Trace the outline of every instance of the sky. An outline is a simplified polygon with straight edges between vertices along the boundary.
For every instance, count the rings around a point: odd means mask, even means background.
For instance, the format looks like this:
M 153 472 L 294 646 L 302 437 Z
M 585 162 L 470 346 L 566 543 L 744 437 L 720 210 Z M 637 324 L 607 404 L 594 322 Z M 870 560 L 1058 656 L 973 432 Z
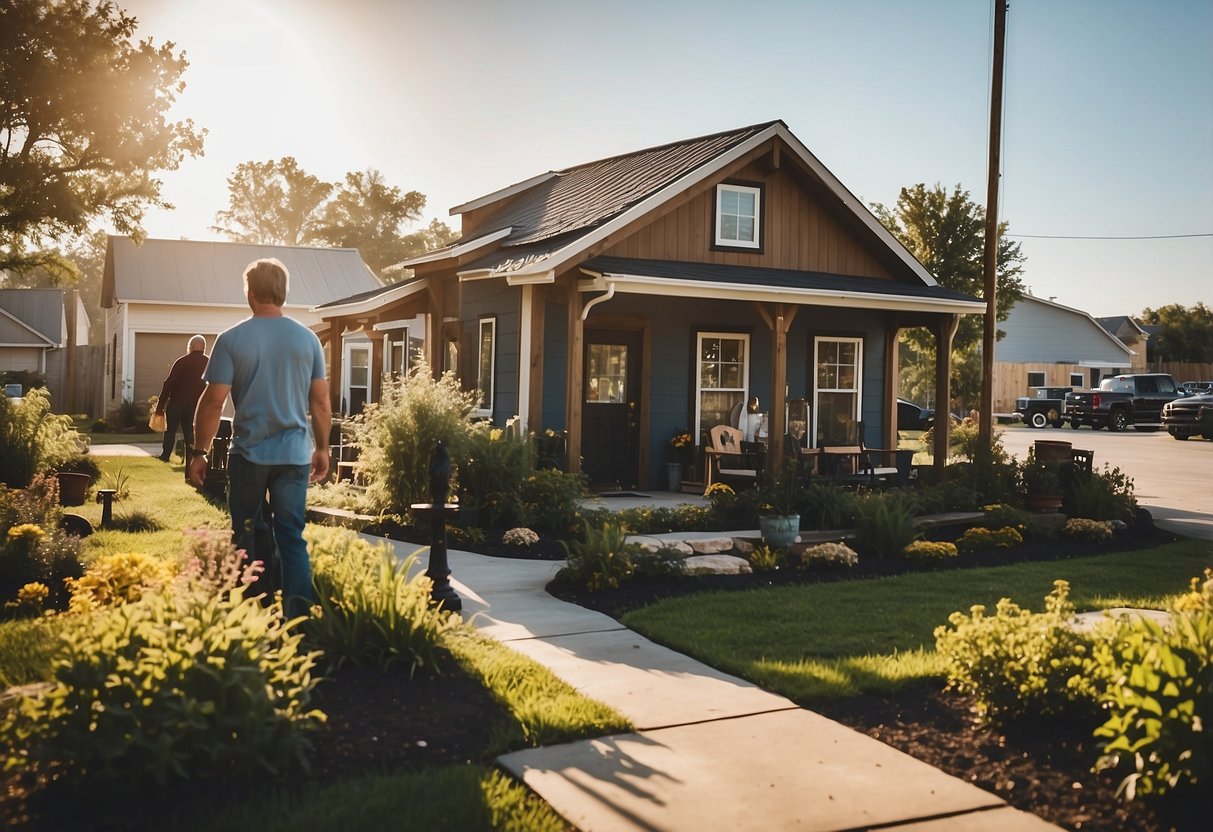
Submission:
M 242 162 L 294 156 L 307 172 L 334 183 L 353 170 L 378 169 L 388 184 L 427 195 L 424 224 L 435 217 L 458 227 L 448 208 L 538 174 L 621 153 L 779 118 L 861 201 L 894 204 L 900 189 L 919 183 L 961 186 L 982 206 L 986 199 L 993 12 L 991 0 L 511 0 L 118 0 L 139 22 L 137 37 L 176 44 L 191 63 L 172 116 L 208 129 L 204 156 L 163 175 L 163 194 L 176 209 L 150 212 L 144 225 L 152 238 L 222 239 L 210 226 L 227 201 L 226 177 Z M 1014 0 L 1008 18 L 999 216 L 1022 243 L 1028 291 L 1097 316 L 1131 314 L 1172 303 L 1213 306 L 1213 2 L 1209 0 Z

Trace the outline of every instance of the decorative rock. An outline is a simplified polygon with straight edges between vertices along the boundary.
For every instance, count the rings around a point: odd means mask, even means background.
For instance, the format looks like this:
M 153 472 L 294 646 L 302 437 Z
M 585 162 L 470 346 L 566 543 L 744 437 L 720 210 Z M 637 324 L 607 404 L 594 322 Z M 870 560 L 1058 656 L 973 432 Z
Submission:
M 1080 632 L 1089 632 L 1108 619 L 1130 619 L 1135 618 L 1153 621 L 1161 626 L 1166 627 L 1170 624 L 1170 616 L 1166 612 L 1158 610 L 1117 607 L 1108 609 L 1104 611 L 1096 611 L 1077 614 L 1073 620 L 1074 629 Z
M 687 574 L 696 575 L 725 575 L 748 574 L 752 571 L 749 564 L 745 559 L 729 555 L 718 555 L 701 555 L 686 558 L 685 562 Z
M 707 555 L 723 553 L 732 551 L 734 547 L 733 540 L 728 537 L 720 537 L 718 538 L 711 538 L 693 539 L 686 541 L 696 554 Z
M 684 556 L 694 555 L 692 548 L 683 541 L 674 539 L 664 539 L 648 536 L 632 535 L 627 538 L 627 542 L 638 545 L 646 552 L 653 553 L 661 549 L 674 549 Z
M 734 537 L 732 540 L 732 545 L 734 553 L 740 556 L 744 556 L 753 552 L 755 543 L 751 540 L 743 538 Z

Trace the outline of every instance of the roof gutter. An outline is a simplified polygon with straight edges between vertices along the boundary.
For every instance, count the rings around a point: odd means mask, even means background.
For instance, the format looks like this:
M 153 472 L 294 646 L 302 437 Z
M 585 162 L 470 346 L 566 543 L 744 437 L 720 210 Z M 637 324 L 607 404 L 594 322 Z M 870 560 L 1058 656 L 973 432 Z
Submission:
M 611 300 L 615 296 L 616 290 L 616 285 L 614 281 L 610 280 L 606 280 L 606 293 L 591 299 L 583 306 L 580 316 L 581 322 L 587 320 L 590 310 L 597 304 Z M 581 271 L 596 280 L 604 280 L 604 275 L 593 272 L 587 269 L 582 269 Z

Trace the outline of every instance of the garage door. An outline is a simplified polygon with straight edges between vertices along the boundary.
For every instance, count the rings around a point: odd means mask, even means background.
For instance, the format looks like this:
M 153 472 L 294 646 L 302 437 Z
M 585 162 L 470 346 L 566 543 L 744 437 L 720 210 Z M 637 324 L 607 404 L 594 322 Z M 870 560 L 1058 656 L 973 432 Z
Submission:
M 165 379 L 175 360 L 185 354 L 188 348 L 188 340 L 195 332 L 177 334 L 153 333 L 136 333 L 135 346 L 134 401 L 138 403 L 146 403 L 151 396 L 158 395 Z M 207 345 L 205 351 L 209 354 L 216 335 L 202 333 L 206 339 Z

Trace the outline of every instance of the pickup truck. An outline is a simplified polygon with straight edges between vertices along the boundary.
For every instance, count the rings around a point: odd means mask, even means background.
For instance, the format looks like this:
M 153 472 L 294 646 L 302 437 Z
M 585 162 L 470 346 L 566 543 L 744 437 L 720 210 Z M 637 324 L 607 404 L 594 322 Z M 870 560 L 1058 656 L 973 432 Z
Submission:
M 1029 387 L 1030 395 L 1016 399 L 1015 412 L 1019 414 L 1025 424 L 1033 428 L 1043 428 L 1050 425 L 1057 428 L 1062 427 L 1065 422 L 1062 416 L 1065 406 L 1065 396 L 1074 388 L 1068 387 Z
M 1169 374 L 1124 374 L 1103 379 L 1098 390 L 1072 391 L 1065 396 L 1065 418 L 1075 430 L 1085 423 L 1096 429 L 1106 426 L 1109 431 L 1120 432 L 1130 425 L 1140 431 L 1156 431 L 1162 426 L 1161 413 L 1163 405 L 1184 395 Z

